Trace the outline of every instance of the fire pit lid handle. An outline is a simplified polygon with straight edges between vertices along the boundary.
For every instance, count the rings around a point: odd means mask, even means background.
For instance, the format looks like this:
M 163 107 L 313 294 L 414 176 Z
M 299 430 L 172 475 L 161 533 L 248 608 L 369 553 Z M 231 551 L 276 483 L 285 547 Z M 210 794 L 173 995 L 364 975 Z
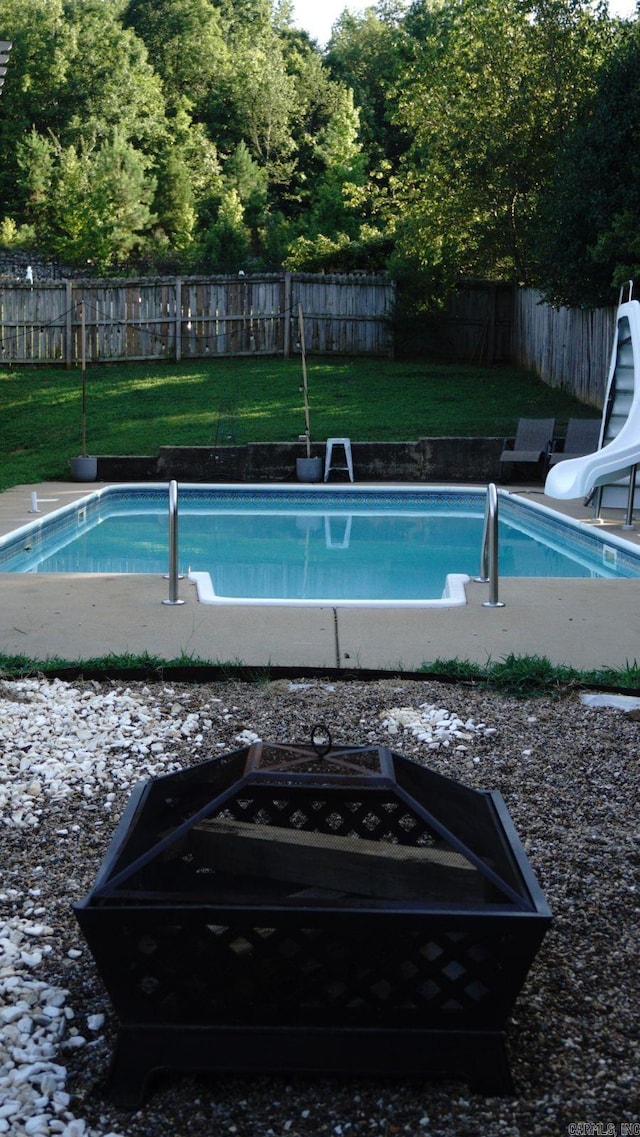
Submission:
M 320 723 L 315 723 L 311 729 L 311 744 L 314 750 L 319 757 L 324 757 L 332 750 L 332 740 L 330 732 L 327 726 Z

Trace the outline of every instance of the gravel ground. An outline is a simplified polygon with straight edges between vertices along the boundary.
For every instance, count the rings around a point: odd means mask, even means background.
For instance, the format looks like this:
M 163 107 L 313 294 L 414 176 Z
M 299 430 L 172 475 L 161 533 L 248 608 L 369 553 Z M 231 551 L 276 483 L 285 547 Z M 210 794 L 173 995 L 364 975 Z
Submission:
M 585 706 L 576 692 L 552 699 L 515 700 L 475 687 L 398 679 L 381 681 L 172 684 L 0 680 L 0 833 L 3 870 L 0 887 L 0 1134 L 75 1137 L 283 1137 L 428 1134 L 440 1137 L 506 1137 L 586 1133 L 640 1134 L 640 1060 L 637 1023 L 639 926 L 637 793 L 640 723 L 619 708 Z M 103 1093 L 116 1030 L 113 1014 L 70 908 L 90 887 L 134 782 L 232 750 L 256 736 L 271 742 L 307 742 L 311 723 L 326 722 L 336 743 L 386 745 L 474 788 L 500 790 L 555 918 L 516 1006 L 509 1027 L 509 1052 L 516 1089 L 514 1097 L 482 1097 L 461 1084 L 401 1083 L 397 1081 L 167 1076 L 158 1078 L 144 1107 L 133 1114 L 114 1109 Z

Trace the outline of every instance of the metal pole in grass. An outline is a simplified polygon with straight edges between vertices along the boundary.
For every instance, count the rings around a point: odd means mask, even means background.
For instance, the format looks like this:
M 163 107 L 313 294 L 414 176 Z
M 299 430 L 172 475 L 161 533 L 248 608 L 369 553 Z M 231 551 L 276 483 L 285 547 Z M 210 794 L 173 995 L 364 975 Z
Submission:
M 178 597 L 178 484 L 174 479 L 169 485 L 169 597 L 163 600 L 164 605 L 180 605 L 185 602 Z
M 86 431 L 86 321 L 85 302 L 83 299 L 80 304 L 81 336 L 81 375 L 82 389 L 81 412 L 81 457 L 87 457 Z
M 480 576 L 476 580 L 482 583 L 489 583 L 489 599 L 483 602 L 483 606 L 490 607 L 503 607 L 504 603 L 498 599 L 499 576 L 498 565 L 498 496 L 496 487 L 494 483 L 490 483 L 487 488 L 487 493 L 483 534 Z
M 307 373 L 306 362 L 306 351 L 304 331 L 304 321 L 302 305 L 299 301 L 298 308 L 298 314 L 299 334 L 301 350 L 303 381 L 304 413 L 305 425 L 306 455 L 308 459 L 311 455 L 310 420 Z

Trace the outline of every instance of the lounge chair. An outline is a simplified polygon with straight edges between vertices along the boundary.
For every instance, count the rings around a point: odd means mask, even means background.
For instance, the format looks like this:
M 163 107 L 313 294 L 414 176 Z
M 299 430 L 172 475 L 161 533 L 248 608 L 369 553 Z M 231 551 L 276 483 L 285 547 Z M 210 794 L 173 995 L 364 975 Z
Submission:
M 548 467 L 553 466 L 559 462 L 571 458 L 580 457 L 595 452 L 598 448 L 601 424 L 600 419 L 569 418 L 563 449 L 559 450 L 553 449 L 549 457 Z
M 545 474 L 548 457 L 551 451 L 553 437 L 555 426 L 555 418 L 537 419 L 521 418 L 518 423 L 515 439 L 512 446 L 508 446 L 505 439 L 505 446 L 500 456 L 500 480 L 504 481 L 504 466 L 523 465 L 535 466 L 537 473 L 541 476 Z

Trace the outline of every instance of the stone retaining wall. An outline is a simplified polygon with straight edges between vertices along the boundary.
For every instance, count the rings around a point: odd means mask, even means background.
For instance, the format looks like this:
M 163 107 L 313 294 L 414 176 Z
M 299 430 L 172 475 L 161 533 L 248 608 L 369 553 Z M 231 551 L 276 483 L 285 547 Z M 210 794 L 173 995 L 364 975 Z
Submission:
M 296 481 L 296 458 L 304 455 L 304 448 L 298 443 L 254 443 L 241 446 L 209 447 L 163 447 L 156 456 L 98 456 L 98 480 L 105 482 L 130 481 L 163 481 L 175 480 L 197 483 L 226 482 L 249 483 L 266 483 Z M 394 482 L 468 483 L 498 481 L 499 457 L 504 445 L 504 438 L 443 437 L 393 443 L 352 442 L 355 481 Z M 324 456 L 326 447 L 324 443 L 312 445 L 312 454 Z M 346 474 L 333 472 L 331 481 L 346 480 Z

